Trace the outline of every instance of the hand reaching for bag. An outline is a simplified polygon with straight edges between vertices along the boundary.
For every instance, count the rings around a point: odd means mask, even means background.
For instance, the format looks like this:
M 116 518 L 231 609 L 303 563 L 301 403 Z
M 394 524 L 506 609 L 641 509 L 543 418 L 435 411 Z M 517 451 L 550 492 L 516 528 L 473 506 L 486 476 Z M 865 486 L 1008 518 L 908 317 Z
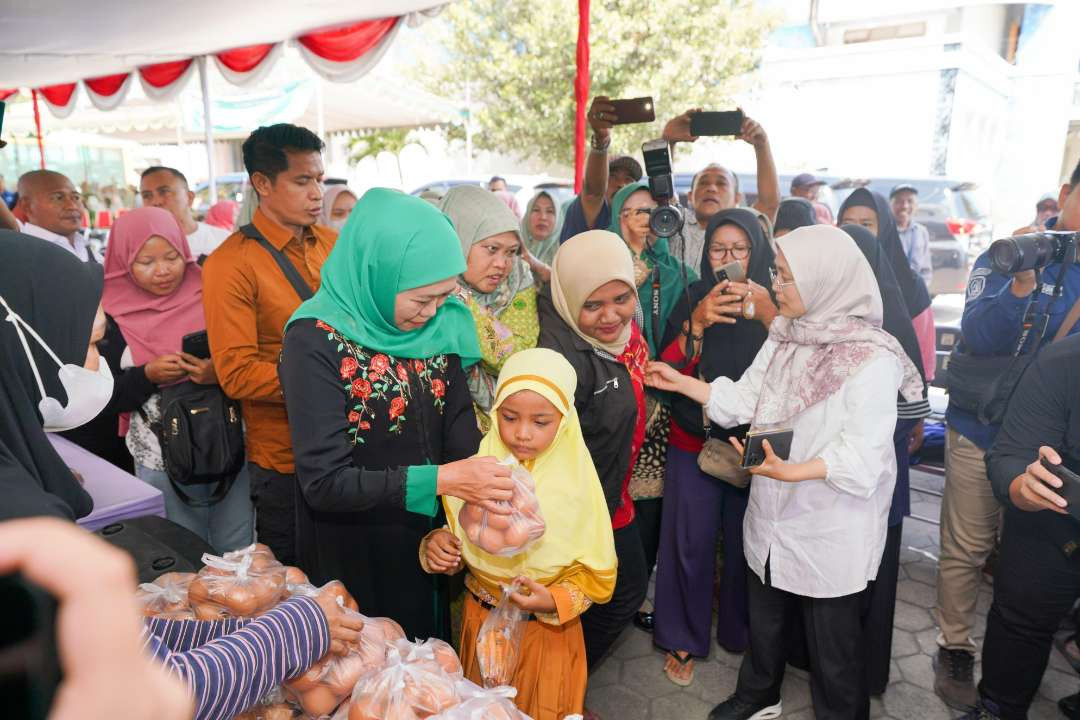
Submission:
M 439 466 L 437 480 L 437 494 L 451 496 L 479 506 L 495 514 L 508 515 L 512 510 L 508 501 L 512 498 L 514 484 L 511 478 L 511 469 L 492 456 L 475 457 Z
M 349 646 L 355 646 L 359 639 L 364 622 L 359 614 L 347 611 L 338 601 L 338 595 L 325 591 L 313 598 L 323 611 L 326 617 L 329 628 L 331 641 L 330 652 L 339 655 L 347 654 Z

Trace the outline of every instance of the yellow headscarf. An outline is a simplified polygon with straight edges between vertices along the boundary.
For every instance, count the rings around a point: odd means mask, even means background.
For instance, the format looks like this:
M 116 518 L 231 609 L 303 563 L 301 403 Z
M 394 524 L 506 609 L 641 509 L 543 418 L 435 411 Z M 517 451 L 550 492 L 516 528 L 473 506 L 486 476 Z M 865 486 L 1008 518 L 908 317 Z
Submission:
M 575 370 L 562 355 L 549 349 L 535 348 L 514 354 L 504 364 L 496 386 L 491 428 L 480 445 L 478 455 L 505 458 L 512 455 L 499 436 L 497 415 L 499 407 L 506 398 L 522 390 L 531 390 L 546 398 L 563 416 L 552 444 L 535 459 L 523 464 L 532 474 L 546 529 L 545 534 L 524 552 L 512 557 L 491 555 L 471 544 L 457 521 L 463 503 L 461 499 L 443 496 L 449 528 L 462 542 L 463 557 L 474 577 L 495 597 L 501 596 L 499 584 L 522 574 L 546 586 L 570 579 L 594 602 L 603 603 L 610 599 L 614 587 L 617 563 L 609 515 L 600 482 L 582 435 L 578 416 L 573 402 L 577 381 Z

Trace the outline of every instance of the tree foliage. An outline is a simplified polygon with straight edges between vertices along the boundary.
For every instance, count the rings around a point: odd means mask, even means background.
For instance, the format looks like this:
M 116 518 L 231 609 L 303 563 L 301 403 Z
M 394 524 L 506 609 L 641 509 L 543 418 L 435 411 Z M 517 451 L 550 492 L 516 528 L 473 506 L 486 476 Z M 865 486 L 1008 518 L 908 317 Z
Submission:
M 537 2 L 494 0 L 462 0 L 448 5 L 438 20 L 428 25 L 445 52 L 440 60 L 424 63 L 419 78 L 432 92 L 462 101 L 471 94 L 474 142 L 479 147 L 572 166 L 575 103 L 574 89 L 578 5 L 572 0 Z M 636 152 L 643 141 L 660 136 L 663 121 L 690 108 L 728 109 L 741 77 L 757 66 L 762 45 L 773 24 L 772 17 L 754 9 L 753 0 L 593 0 L 591 15 L 591 94 L 616 98 L 652 95 L 656 109 L 657 123 L 621 127 L 613 136 L 613 151 Z

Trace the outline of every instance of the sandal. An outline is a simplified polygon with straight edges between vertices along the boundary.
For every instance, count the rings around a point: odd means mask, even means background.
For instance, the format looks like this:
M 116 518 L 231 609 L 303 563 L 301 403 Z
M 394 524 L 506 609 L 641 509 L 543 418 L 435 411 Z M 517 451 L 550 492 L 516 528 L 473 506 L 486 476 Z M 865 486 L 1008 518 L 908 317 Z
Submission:
M 672 683 L 681 687 L 686 687 L 693 683 L 694 675 L 694 670 L 693 666 L 694 658 L 689 652 L 683 652 L 669 651 L 667 654 L 669 658 L 674 660 L 677 665 L 667 665 L 664 669 L 665 674 Z M 684 677 L 677 674 L 676 670 L 684 670 L 688 665 L 690 666 L 688 674 Z

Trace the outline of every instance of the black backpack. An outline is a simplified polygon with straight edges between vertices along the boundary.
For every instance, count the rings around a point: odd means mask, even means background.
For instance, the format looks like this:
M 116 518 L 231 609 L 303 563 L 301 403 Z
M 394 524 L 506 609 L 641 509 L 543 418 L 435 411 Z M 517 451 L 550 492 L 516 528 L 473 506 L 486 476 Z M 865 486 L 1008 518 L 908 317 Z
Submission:
M 163 460 L 169 480 L 180 499 L 188 505 L 205 506 L 218 502 L 226 495 L 245 462 L 244 437 L 240 405 L 237 401 L 227 397 L 218 385 L 204 385 L 187 381 L 161 389 L 161 421 L 150 425 L 160 442 Z M 200 485 L 218 483 L 208 500 L 196 500 L 186 494 L 181 486 Z

